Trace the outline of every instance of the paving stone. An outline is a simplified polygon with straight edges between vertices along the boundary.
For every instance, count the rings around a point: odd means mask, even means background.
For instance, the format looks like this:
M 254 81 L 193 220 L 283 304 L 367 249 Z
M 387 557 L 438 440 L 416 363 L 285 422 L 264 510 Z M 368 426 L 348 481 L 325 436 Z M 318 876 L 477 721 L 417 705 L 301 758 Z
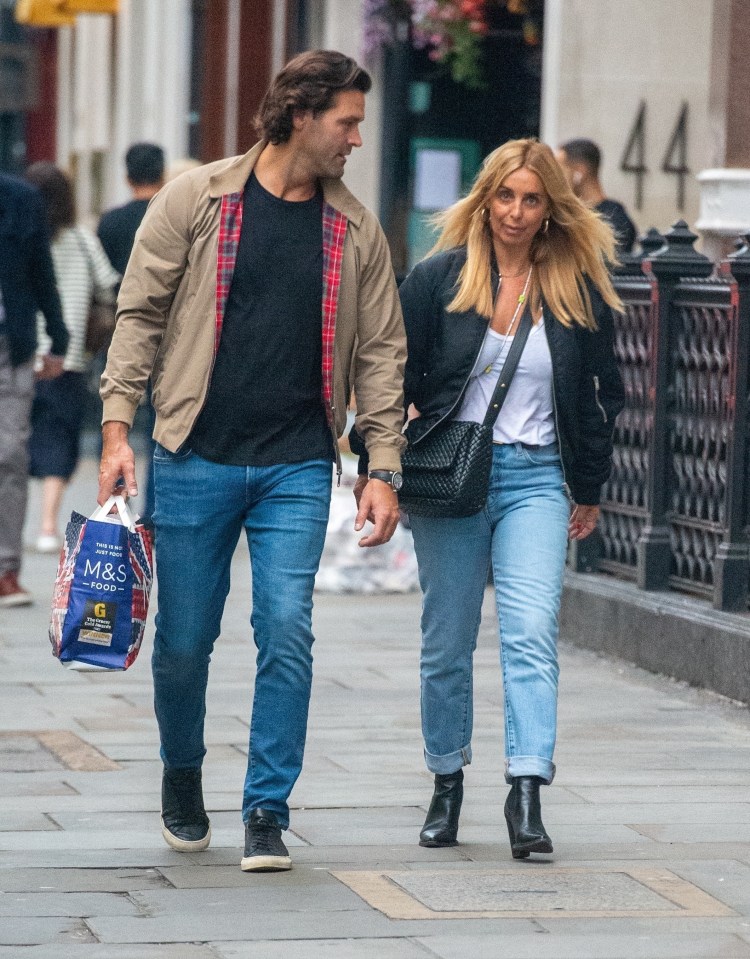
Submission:
M 649 824 L 635 825 L 631 827 L 643 836 L 654 839 L 659 842 L 690 842 L 694 841 L 705 842 L 728 843 L 734 842 L 745 843 L 750 842 L 750 824 L 741 822 L 735 823 L 728 821 L 721 823 L 705 823 L 700 820 L 700 812 L 697 812 L 693 823 L 667 824 Z
M 531 872 L 479 872 L 462 876 L 460 883 L 456 881 L 456 874 L 437 872 L 389 873 L 388 878 L 420 903 L 437 912 L 488 911 L 539 913 L 552 911 L 571 912 L 581 911 L 602 912 L 629 911 L 679 911 L 680 907 L 635 878 L 623 872 L 601 872 L 544 874 L 537 870 Z
M 49 917 L 75 917 L 84 918 L 91 915 L 114 916 L 136 916 L 140 914 L 138 907 L 129 898 L 129 894 L 121 894 L 94 892 L 88 891 L 84 893 L 62 893 L 46 891 L 42 892 L 0 892 L 0 917 L 28 916 Z
M 50 813 L 56 823 L 64 830 L 77 831 L 84 830 L 88 832 L 107 831 L 115 835 L 123 831 L 131 832 L 135 835 L 139 833 L 153 834 L 161 843 L 160 806 L 152 811 L 143 811 L 129 812 L 124 810 L 107 812 L 99 811 L 95 813 L 62 812 Z M 243 840 L 243 827 L 240 810 L 234 811 L 211 811 L 212 836 L 231 833 L 237 845 Z M 216 844 L 215 837 L 212 841 Z
M 743 803 L 748 801 L 748 789 L 743 785 L 729 785 L 715 786 L 711 785 L 691 786 L 670 786 L 666 786 L 632 788 L 628 787 L 574 787 L 573 791 L 590 803 L 617 803 L 621 804 L 636 803 L 650 803 L 690 804 L 699 805 L 703 803 Z
M 166 847 L 157 820 L 151 830 L 106 830 L 100 829 L 56 830 L 44 832 L 7 832 L 2 834 L 2 846 L 4 851 L 26 850 L 53 853 L 69 850 L 77 856 L 86 851 L 111 851 L 116 853 L 122 850 L 141 850 L 152 849 L 160 851 Z M 239 856 L 244 845 L 244 833 L 241 821 L 230 828 L 212 830 L 212 843 L 217 848 L 224 847 L 231 856 Z M 285 832 L 284 841 L 290 849 L 305 846 L 305 841 L 291 832 Z M 4 865 L 3 852 L 0 852 L 0 866 Z
M 40 813 L 12 811 L 6 810 L 0 818 L 0 833 L 20 831 L 53 831 L 59 828 L 49 817 Z
M 101 868 L 150 868 L 156 866 L 182 864 L 187 856 L 170 849 L 163 843 L 161 848 L 113 848 L 100 843 L 99 848 L 87 849 L 66 848 L 54 850 L 44 848 L 40 850 L 22 850 L 4 851 L 0 847 L 0 870 L 24 868 L 31 862 L 49 869 L 61 868 Z
M 697 937 L 660 935 L 643 937 L 632 936 L 625 939 L 619 936 L 594 935 L 588 936 L 549 936 L 537 934 L 517 938 L 502 946 L 502 959 L 715 959 L 719 956 L 740 958 L 750 956 L 747 945 L 738 936 L 708 935 Z M 417 941 L 433 955 L 442 959 L 499 959 L 498 942 L 489 936 L 476 935 L 472 936 L 420 936 Z
M 296 940 L 225 943 L 215 943 L 214 948 L 221 959 L 291 959 L 354 959 L 430 959 L 423 946 L 408 939 L 371 939 L 357 938 L 355 939 L 334 939 L 308 940 L 302 944 Z
M 24 917 L 0 918 L 0 946 L 8 945 L 16 947 L 39 944 L 53 943 L 84 943 L 96 941 L 86 923 L 78 919 L 37 917 L 32 918 Z M 19 959 L 18 951 L 13 959 Z
M 65 768 L 49 751 L 44 748 L 34 736 L 9 733 L 0 734 L 0 773 L 20 773 L 54 771 L 60 770 Z
M 750 866 L 746 863 L 729 860 L 718 861 L 684 862 L 671 867 L 674 872 L 707 892 L 743 915 L 750 915 Z
M 418 921 L 393 922 L 374 912 L 347 912 L 335 911 L 312 913 L 291 911 L 256 915 L 246 914 L 214 917 L 210 915 L 151 918 L 128 920 L 112 918 L 93 918 L 87 922 L 100 941 L 126 943 L 200 941 L 216 942 L 242 940 L 288 939 L 311 940 L 329 938 L 334 930 L 338 939 L 412 937 L 447 931 L 464 934 L 472 929 L 472 920 Z M 508 936 L 527 933 L 535 928 L 531 920 L 519 919 L 489 920 L 486 928 L 496 935 Z
M 0 873 L 0 890 L 6 893 L 17 892 L 43 892 L 48 893 L 71 892 L 125 892 L 156 887 L 169 886 L 169 880 L 158 870 L 152 868 L 138 869 L 77 869 L 55 868 L 40 865 L 36 868 L 3 869 Z
M 256 875 L 243 874 L 240 868 L 235 868 L 242 882 L 235 887 L 215 888 L 156 889 L 133 892 L 132 897 L 144 916 L 155 917 L 206 912 L 212 915 L 236 914 L 244 911 L 266 913 L 296 910 L 301 912 L 368 911 L 369 907 L 358 895 L 323 871 L 316 873 L 298 870 L 265 882 Z
M 0 959 L 217 959 L 218 955 L 217 951 L 209 945 L 200 945 L 180 943 L 179 945 L 163 944 L 138 945 L 134 944 L 121 945 L 113 944 L 88 943 L 69 946 L 63 943 L 53 945 L 31 946 L 24 947 L 23 953 L 19 956 L 17 947 L 0 947 Z

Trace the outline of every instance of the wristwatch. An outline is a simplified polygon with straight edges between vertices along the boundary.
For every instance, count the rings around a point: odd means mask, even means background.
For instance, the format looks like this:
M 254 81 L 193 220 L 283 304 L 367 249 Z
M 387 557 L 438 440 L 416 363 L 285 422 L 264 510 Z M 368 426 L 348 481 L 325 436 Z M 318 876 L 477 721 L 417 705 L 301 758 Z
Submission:
M 380 470 L 375 469 L 368 472 L 368 479 L 376 479 L 388 483 L 394 491 L 398 492 L 401 488 L 403 484 L 403 478 L 401 473 L 396 471 Z

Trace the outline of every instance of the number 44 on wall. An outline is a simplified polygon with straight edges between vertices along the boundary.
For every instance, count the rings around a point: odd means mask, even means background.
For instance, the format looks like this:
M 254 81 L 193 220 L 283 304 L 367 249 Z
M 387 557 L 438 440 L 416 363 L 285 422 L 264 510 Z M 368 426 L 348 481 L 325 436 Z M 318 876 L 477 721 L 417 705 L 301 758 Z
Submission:
M 668 143 L 661 165 L 662 172 L 677 176 L 677 207 L 681 212 L 684 208 L 685 192 L 685 178 L 690 171 L 687 165 L 687 137 L 689 106 L 684 100 Z M 647 107 L 645 100 L 641 100 L 635 120 L 630 131 L 620 164 L 620 170 L 635 175 L 635 204 L 637 209 L 641 209 L 643 202 L 643 179 L 648 170 L 645 162 L 646 118 Z

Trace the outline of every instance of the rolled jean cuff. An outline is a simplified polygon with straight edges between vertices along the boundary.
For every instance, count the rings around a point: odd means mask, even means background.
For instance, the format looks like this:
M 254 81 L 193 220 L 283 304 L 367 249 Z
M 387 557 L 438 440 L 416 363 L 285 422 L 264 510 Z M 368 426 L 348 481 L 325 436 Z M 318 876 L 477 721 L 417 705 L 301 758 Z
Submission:
M 537 776 L 547 785 L 551 784 L 555 776 L 556 766 L 552 761 L 537 756 L 514 756 L 507 759 L 505 765 L 505 778 L 507 783 L 511 784 L 514 778 L 524 776 Z
M 435 774 L 448 775 L 456 772 L 464 766 L 470 764 L 472 759 L 471 745 L 467 744 L 465 747 L 445 755 L 436 755 L 430 754 L 425 748 L 424 755 L 426 764 L 429 771 Z

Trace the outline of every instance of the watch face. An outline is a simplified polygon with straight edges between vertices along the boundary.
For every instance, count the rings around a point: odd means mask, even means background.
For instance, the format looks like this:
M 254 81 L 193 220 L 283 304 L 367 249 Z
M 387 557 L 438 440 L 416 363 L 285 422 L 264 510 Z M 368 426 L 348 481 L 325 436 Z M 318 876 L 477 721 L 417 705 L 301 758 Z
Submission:
M 403 486 L 403 475 L 399 472 L 393 472 L 391 484 L 393 489 L 398 492 Z

